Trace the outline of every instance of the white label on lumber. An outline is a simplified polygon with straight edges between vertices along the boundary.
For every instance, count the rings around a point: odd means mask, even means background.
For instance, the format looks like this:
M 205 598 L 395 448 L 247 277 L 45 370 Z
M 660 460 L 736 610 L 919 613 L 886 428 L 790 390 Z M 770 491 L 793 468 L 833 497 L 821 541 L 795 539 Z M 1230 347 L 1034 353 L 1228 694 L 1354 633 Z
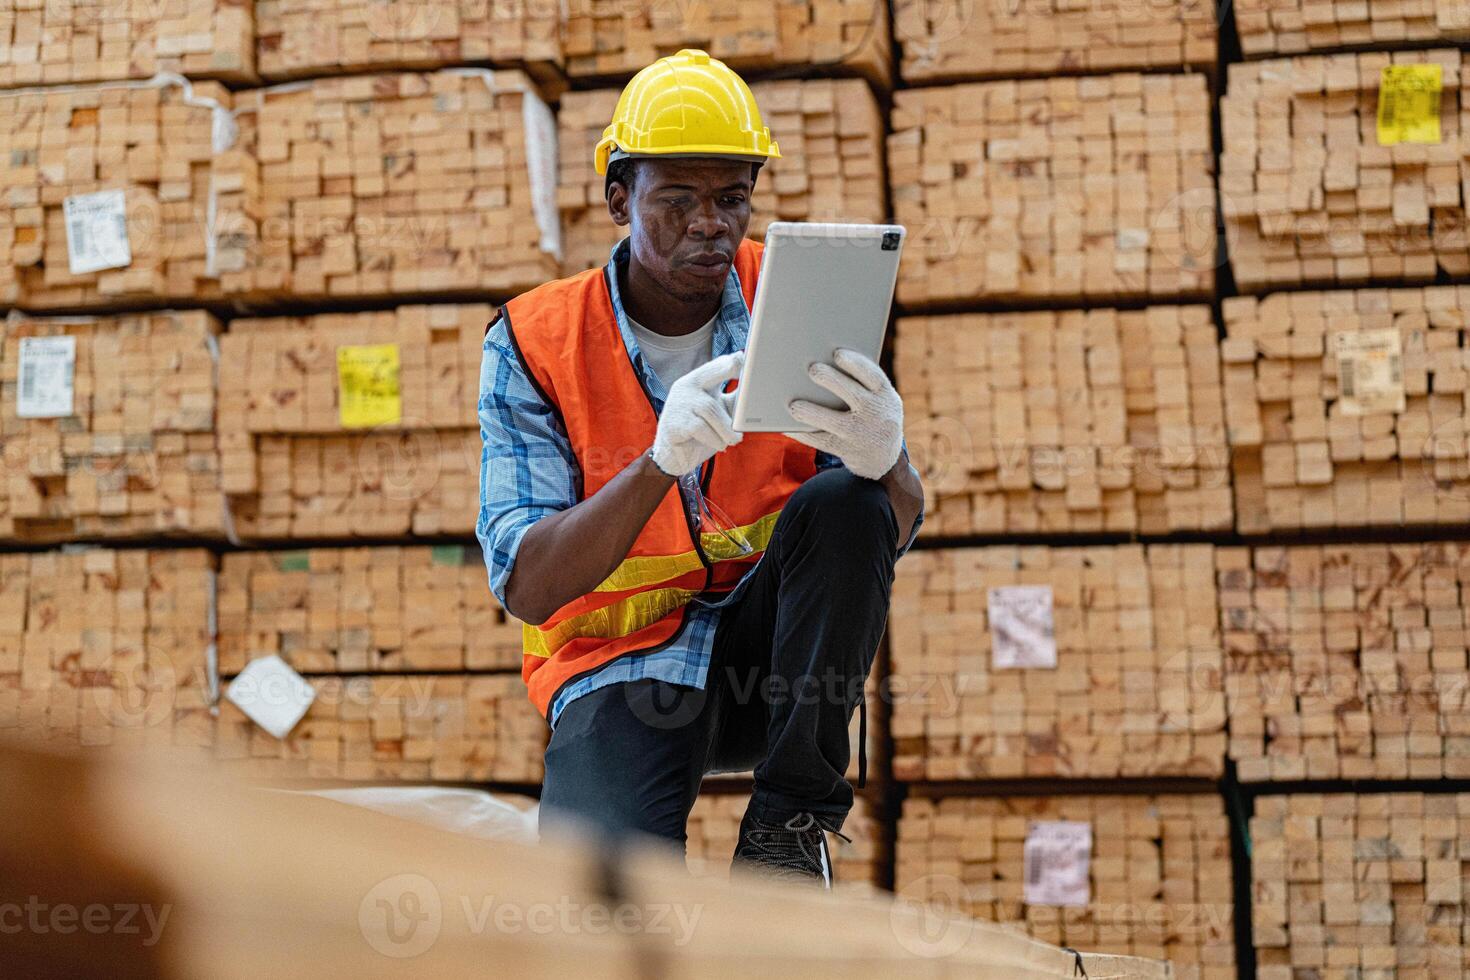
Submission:
M 1027 904 L 1076 907 L 1088 905 L 1090 899 L 1090 856 L 1092 837 L 1090 823 L 1067 821 L 1041 821 L 1030 824 L 1024 847 L 1024 900 Z
M 1338 361 L 1339 403 L 1342 413 L 1348 416 L 1359 416 L 1367 414 L 1404 412 L 1406 404 L 1402 372 L 1401 336 L 1396 327 L 1381 329 L 1337 332 L 1333 338 L 1333 349 Z
M 128 236 L 125 196 L 123 190 L 107 190 L 88 194 L 67 196 L 63 203 L 70 271 L 74 275 L 127 266 L 132 262 Z
M 250 661 L 228 688 L 225 696 L 254 722 L 278 739 L 284 739 L 304 715 L 315 699 L 316 692 L 305 679 L 276 655 Z
M 558 158 L 557 129 L 554 116 L 548 105 L 534 92 L 526 89 L 522 100 L 527 162 L 533 214 L 540 233 L 539 246 L 541 250 L 560 259 L 562 255 L 560 220 L 556 199 Z
M 1050 585 L 996 586 L 988 591 L 988 617 L 992 641 L 993 668 L 1056 668 L 1057 659 L 1053 614 L 1053 593 Z
M 19 418 L 58 418 L 72 416 L 74 409 L 74 379 L 76 355 L 76 337 L 62 336 L 20 338 L 16 413 Z

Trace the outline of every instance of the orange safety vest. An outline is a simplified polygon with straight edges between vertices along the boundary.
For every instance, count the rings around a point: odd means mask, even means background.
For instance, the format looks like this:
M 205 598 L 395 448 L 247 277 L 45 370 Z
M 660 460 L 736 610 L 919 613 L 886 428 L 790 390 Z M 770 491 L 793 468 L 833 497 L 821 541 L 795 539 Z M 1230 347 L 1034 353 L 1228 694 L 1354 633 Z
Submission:
M 523 625 L 523 674 L 532 701 L 545 717 L 563 685 L 618 658 L 648 653 L 673 641 L 684 626 L 687 603 L 699 593 L 730 591 L 763 553 L 782 507 L 791 494 L 816 472 L 814 450 L 778 433 L 747 433 L 741 442 L 706 462 L 701 479 L 707 499 L 725 512 L 755 551 L 744 556 L 722 536 L 692 527 L 676 484 L 658 506 L 620 565 L 593 591 L 566 604 L 541 626 Z M 584 498 L 590 497 L 653 444 L 658 419 L 620 335 L 604 268 L 547 283 L 510 301 L 501 310 L 511 341 L 536 389 L 561 420 L 581 471 Z M 743 241 L 733 262 L 747 307 L 752 305 L 763 249 L 758 243 Z

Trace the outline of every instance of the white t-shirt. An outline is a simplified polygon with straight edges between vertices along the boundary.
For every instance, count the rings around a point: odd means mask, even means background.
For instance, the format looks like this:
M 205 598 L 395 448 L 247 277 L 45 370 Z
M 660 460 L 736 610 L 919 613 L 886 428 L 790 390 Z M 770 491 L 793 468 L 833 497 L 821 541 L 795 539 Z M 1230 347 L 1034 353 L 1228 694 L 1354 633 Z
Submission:
M 712 341 L 716 315 L 700 328 L 688 334 L 677 336 L 664 335 L 652 331 L 628 317 L 628 323 L 649 366 L 668 390 L 683 375 L 703 365 L 712 359 Z

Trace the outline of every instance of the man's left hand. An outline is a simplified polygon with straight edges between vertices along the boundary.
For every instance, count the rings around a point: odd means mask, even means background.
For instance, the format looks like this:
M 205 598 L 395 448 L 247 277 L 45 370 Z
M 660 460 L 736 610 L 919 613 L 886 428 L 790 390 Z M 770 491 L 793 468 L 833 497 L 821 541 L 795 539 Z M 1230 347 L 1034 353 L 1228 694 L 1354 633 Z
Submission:
M 818 431 L 790 433 L 790 437 L 801 443 L 839 458 L 849 471 L 860 477 L 877 480 L 888 474 L 898 460 L 902 446 L 903 426 L 903 407 L 901 398 L 879 365 L 866 356 L 848 349 L 838 349 L 834 358 L 837 367 L 824 363 L 813 364 L 809 369 L 810 379 L 846 402 L 847 410 L 835 410 L 804 400 L 793 400 L 789 407 L 792 417 L 799 422 L 816 427 Z

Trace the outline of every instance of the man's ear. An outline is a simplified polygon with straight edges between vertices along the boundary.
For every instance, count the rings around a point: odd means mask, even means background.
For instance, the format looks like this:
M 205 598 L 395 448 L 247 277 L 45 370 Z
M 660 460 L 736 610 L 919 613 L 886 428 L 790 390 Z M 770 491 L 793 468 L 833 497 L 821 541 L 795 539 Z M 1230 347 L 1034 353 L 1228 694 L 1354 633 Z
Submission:
M 609 187 L 607 202 L 608 212 L 614 223 L 619 226 L 626 226 L 630 224 L 631 218 L 631 202 L 628 188 L 620 182 L 612 182 Z

